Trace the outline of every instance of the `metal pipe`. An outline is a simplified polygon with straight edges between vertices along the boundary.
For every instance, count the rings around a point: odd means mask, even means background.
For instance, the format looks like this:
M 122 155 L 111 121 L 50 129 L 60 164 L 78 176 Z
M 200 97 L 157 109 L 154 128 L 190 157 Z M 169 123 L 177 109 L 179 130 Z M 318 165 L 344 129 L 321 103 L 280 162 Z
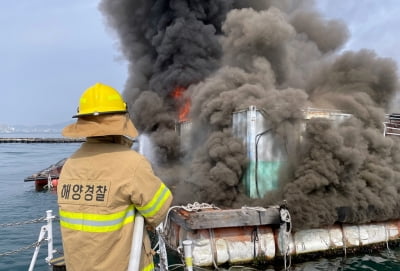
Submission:
M 137 271 L 139 270 L 141 254 L 141 249 L 143 240 L 144 226 L 144 219 L 142 215 L 136 210 L 135 217 L 133 233 L 132 240 L 130 256 L 128 268 L 128 271 Z M 150 142 L 146 136 L 142 135 L 141 134 L 139 142 L 139 153 L 146 156 L 145 153 L 149 146 Z M 144 144 L 145 139 L 147 144 Z
M 168 260 L 165 242 L 163 238 L 163 223 L 161 223 L 158 227 L 157 225 L 156 231 L 158 236 L 159 250 L 160 251 L 159 258 L 159 265 L 160 271 L 167 271 L 168 269 Z
M 190 240 L 185 240 L 181 243 L 183 243 L 184 249 L 184 256 L 186 268 L 187 271 L 193 271 L 193 266 L 192 249 L 192 241 Z
M 37 258 L 39 252 L 40 246 L 41 241 L 43 240 L 47 230 L 46 226 L 42 226 L 41 229 L 38 239 L 37 244 L 35 248 L 34 254 L 33 254 L 30 265 L 28 271 L 33 271 Z
M 47 229 L 47 233 L 48 251 L 48 256 L 45 260 L 50 266 L 50 262 L 53 258 L 53 252 L 54 254 L 53 245 L 53 240 L 52 225 L 52 221 L 54 218 L 54 216 L 52 214 L 52 210 L 48 210 L 46 211 Z

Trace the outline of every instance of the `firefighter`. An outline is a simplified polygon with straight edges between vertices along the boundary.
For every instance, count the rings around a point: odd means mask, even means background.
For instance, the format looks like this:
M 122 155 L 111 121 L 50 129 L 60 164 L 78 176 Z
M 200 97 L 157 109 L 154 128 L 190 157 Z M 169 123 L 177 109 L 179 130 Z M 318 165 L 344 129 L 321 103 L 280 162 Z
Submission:
M 62 169 L 57 190 L 61 231 L 67 271 L 88 271 L 92 270 L 115 271 L 127 271 L 132 241 L 135 213 L 139 212 L 144 218 L 146 225 L 154 228 L 165 218 L 172 200 L 172 194 L 165 184 L 153 173 L 150 163 L 145 157 L 131 149 L 133 139 L 139 134 L 128 116 L 126 104 L 118 91 L 107 85 L 97 83 L 85 91 L 80 98 L 76 122 L 65 127 L 62 132 L 65 137 L 76 138 L 86 138 L 86 140 L 74 154 L 68 158 Z M 144 231 L 140 265 L 140 270 L 154 270 L 153 255 L 148 234 Z

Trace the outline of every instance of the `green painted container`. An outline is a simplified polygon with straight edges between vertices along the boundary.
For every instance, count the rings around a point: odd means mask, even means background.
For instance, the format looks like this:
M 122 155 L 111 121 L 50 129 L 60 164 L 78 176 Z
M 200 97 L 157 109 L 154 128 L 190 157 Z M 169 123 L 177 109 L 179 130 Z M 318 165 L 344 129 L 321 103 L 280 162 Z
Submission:
M 263 112 L 251 105 L 248 109 L 241 111 L 234 112 L 232 117 L 232 130 L 234 135 L 242 140 L 246 148 L 249 161 L 248 165 L 242 179 L 246 194 L 252 198 L 258 198 L 263 197 L 269 191 L 277 189 L 279 177 L 279 173 L 282 166 L 287 160 L 286 150 L 283 140 L 274 133 L 269 124 L 269 121 L 264 117 Z

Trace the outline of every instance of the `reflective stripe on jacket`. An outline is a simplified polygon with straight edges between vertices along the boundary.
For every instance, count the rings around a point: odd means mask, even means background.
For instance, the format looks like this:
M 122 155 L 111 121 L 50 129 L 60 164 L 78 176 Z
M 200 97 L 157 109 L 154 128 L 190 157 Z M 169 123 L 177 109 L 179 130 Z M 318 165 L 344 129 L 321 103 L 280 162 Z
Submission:
M 86 232 L 110 232 L 118 230 L 122 228 L 125 224 L 134 222 L 135 211 L 134 206 L 132 205 L 123 211 L 110 214 L 94 214 L 86 213 L 70 212 L 63 210 L 59 210 L 60 216 L 60 225 L 65 228 L 68 228 L 74 230 Z
M 171 192 L 160 179 L 155 176 L 148 161 L 142 156 L 124 145 L 108 142 L 105 138 L 89 139 L 67 160 L 62 169 L 57 190 L 59 207 L 60 221 L 66 266 L 68 271 L 85 270 L 101 270 L 126 271 L 128 267 L 133 230 L 133 224 L 135 217 L 135 212 L 140 212 L 145 219 L 145 223 L 155 227 L 164 219 L 172 200 Z M 145 231 L 143 242 L 140 269 L 148 271 L 153 270 L 154 267 L 149 237 Z

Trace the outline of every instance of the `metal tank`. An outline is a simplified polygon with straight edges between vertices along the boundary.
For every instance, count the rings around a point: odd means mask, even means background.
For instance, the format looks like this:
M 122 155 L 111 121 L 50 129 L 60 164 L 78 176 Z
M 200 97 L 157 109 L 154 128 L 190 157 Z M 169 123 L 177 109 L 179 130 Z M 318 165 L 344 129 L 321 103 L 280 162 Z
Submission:
M 232 113 L 232 131 L 233 135 L 242 140 L 247 152 L 248 165 L 242 177 L 241 181 L 245 189 L 247 195 L 252 198 L 258 198 L 262 197 L 268 192 L 277 189 L 278 185 L 280 172 L 286 164 L 288 160 L 287 142 L 273 130 L 266 114 L 264 110 L 251 106 L 243 110 L 237 111 Z M 325 118 L 333 121 L 336 125 L 350 117 L 350 114 L 346 114 L 336 110 L 331 110 L 312 108 L 307 108 L 301 111 L 303 112 L 302 120 L 295 129 L 291 132 L 293 139 L 291 144 L 296 146 L 302 143 L 302 134 L 305 130 L 309 120 L 315 118 Z M 190 150 L 190 139 L 192 132 L 192 124 L 189 120 L 178 124 L 176 128 L 181 138 L 181 145 L 184 150 Z
M 245 188 L 246 194 L 252 198 L 258 198 L 262 197 L 269 191 L 277 189 L 279 180 L 280 170 L 287 164 L 289 151 L 287 148 L 291 144 L 295 146 L 291 151 L 295 150 L 302 141 L 302 134 L 306 129 L 307 123 L 310 119 L 317 118 L 324 118 L 333 121 L 335 126 L 352 116 L 350 114 L 346 114 L 336 110 L 309 108 L 302 110 L 302 119 L 296 127 L 295 125 L 291 132 L 292 140 L 290 144 L 287 142 L 289 137 L 285 139 L 277 134 L 272 128 L 267 116 L 262 109 L 259 109 L 251 105 L 248 109 L 233 113 L 232 124 L 232 128 L 233 134 L 242 140 L 246 148 L 249 161 L 248 166 L 242 178 L 242 182 Z
M 256 198 L 263 197 L 267 192 L 278 188 L 279 171 L 281 167 L 287 160 L 287 154 L 284 142 L 282 138 L 276 135 L 262 110 L 258 110 L 255 106 L 250 106 L 248 109 L 232 113 L 232 131 L 235 136 L 241 139 L 247 151 L 248 165 L 242 178 L 242 182 L 245 188 L 246 194 L 252 198 Z

